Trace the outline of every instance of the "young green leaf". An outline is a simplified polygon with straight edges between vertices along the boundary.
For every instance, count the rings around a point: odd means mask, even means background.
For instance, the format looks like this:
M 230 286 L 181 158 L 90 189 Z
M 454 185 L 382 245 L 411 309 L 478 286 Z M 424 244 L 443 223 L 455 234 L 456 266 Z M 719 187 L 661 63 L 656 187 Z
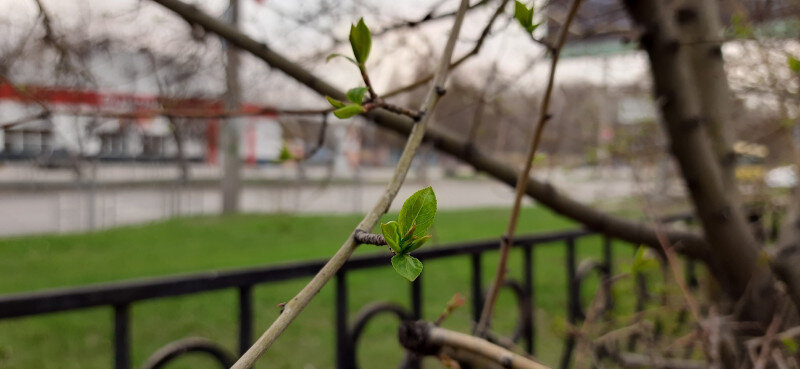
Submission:
M 786 337 L 782 339 L 781 340 L 781 341 L 783 345 L 787 350 L 790 354 L 794 355 L 798 353 L 798 342 L 792 337 Z
M 414 236 L 415 238 L 414 233 L 417 227 L 417 225 L 415 221 L 408 230 L 407 229 L 405 233 L 403 236 L 402 241 L 406 241 L 411 240 Z
M 336 117 L 342 119 L 346 119 L 362 113 L 364 109 L 361 105 L 349 104 L 337 109 L 333 112 Z
M 337 109 L 342 108 L 346 106 L 346 104 L 338 100 L 334 99 L 327 95 L 325 96 L 327 100 L 333 107 Z
M 731 16 L 730 27 L 731 32 L 735 38 L 748 38 L 754 35 L 753 29 L 746 18 L 742 13 L 736 12 Z
M 289 150 L 288 147 L 285 142 L 282 145 L 281 150 L 279 156 L 279 160 L 281 161 L 285 161 L 294 159 L 294 157 Z
M 417 278 L 422 271 L 423 267 L 422 263 L 414 257 L 407 254 L 398 254 L 392 257 L 391 262 L 395 270 L 402 276 L 412 282 Z
M 401 253 L 400 241 L 399 226 L 396 221 L 391 221 L 386 223 L 382 223 L 381 226 L 382 233 L 388 245 L 397 253 Z
M 534 12 L 533 7 L 529 8 L 522 2 L 517 0 L 515 2 L 515 7 L 514 18 L 518 20 L 522 27 L 531 33 L 541 24 L 533 24 L 533 16 Z
M 413 239 L 409 242 L 408 243 L 402 251 L 402 252 L 407 253 L 412 252 L 421 247 L 425 242 L 431 238 L 431 235 L 425 235 L 425 236 Z
M 333 59 L 337 57 L 341 57 L 346 59 L 355 65 L 358 66 L 358 62 L 352 58 L 342 54 L 337 53 L 333 53 L 329 55 L 328 55 L 326 59 L 326 62 L 328 62 Z
M 365 87 L 357 87 L 351 89 L 347 91 L 347 96 L 348 100 L 355 104 L 360 105 L 362 104 L 363 100 L 363 98 L 368 89 Z
M 416 192 L 405 201 L 399 213 L 398 221 L 400 228 L 401 234 L 405 234 L 416 222 L 416 228 L 412 234 L 421 237 L 426 235 L 435 218 L 437 210 L 437 201 L 434 192 L 430 186 Z
M 356 61 L 361 65 L 365 64 L 369 55 L 371 47 L 371 33 L 361 17 L 356 25 L 351 25 L 350 35 L 349 38 Z
M 800 72 L 800 60 L 799 60 L 792 55 L 787 56 L 787 62 L 790 69 L 794 72 Z
M 645 273 L 652 270 L 656 269 L 658 265 L 657 261 L 652 257 L 647 254 L 647 247 L 641 246 L 637 249 L 632 266 L 632 272 L 637 273 Z

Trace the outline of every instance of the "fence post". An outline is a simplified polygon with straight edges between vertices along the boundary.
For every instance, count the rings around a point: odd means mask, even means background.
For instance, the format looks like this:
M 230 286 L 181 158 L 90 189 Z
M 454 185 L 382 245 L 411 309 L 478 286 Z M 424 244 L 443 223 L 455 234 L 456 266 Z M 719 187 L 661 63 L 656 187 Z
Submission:
M 532 355 L 535 355 L 536 317 L 535 293 L 533 268 L 534 262 L 533 250 L 533 245 L 528 245 L 523 248 L 524 256 L 523 258 L 524 262 L 523 271 L 524 269 L 524 286 L 529 302 L 530 311 L 524 312 L 529 323 L 525 328 L 526 351 Z
M 423 275 L 419 275 L 415 281 L 411 283 L 412 314 L 413 314 L 415 319 L 422 319 L 423 312 L 422 301 L 422 293 L 421 289 L 422 279 Z
M 602 287 L 604 291 L 605 299 L 605 309 L 607 312 L 613 310 L 614 303 L 611 288 L 611 279 L 613 276 L 613 255 L 612 242 L 611 238 L 607 236 L 603 236 L 603 241 L 604 275 L 604 280 L 602 284 Z
M 347 291 L 346 270 L 343 268 L 336 273 L 336 345 L 337 369 L 351 369 L 355 367 L 355 361 L 352 355 L 351 343 L 348 330 L 348 300 Z
M 567 275 L 567 285 L 568 307 L 567 315 L 568 325 L 571 326 L 575 324 L 579 313 L 580 296 L 575 277 L 576 273 L 576 265 L 575 244 L 573 236 L 565 240 L 567 251 L 567 259 L 566 263 Z M 575 339 L 571 333 L 567 333 L 567 338 L 565 343 L 560 365 L 560 369 L 566 369 L 570 367 L 572 355 L 575 344 Z
M 129 320 L 129 304 L 114 305 L 114 357 L 115 369 L 130 369 L 130 343 Z
M 252 341 L 252 286 L 248 285 L 239 287 L 239 321 L 240 325 L 239 330 L 239 347 L 240 355 L 244 354 L 248 349 Z
M 471 253 L 472 279 L 473 312 L 474 322 L 478 322 L 482 311 L 484 298 L 482 290 L 482 276 L 481 253 Z

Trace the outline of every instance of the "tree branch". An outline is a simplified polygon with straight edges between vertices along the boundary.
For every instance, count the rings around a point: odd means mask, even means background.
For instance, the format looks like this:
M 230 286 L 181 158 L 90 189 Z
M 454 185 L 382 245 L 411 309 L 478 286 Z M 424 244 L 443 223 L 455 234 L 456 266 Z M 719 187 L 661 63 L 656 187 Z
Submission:
M 504 368 L 525 369 L 550 369 L 545 366 L 483 339 L 470 335 L 445 329 L 424 321 L 408 321 L 402 323 L 399 330 L 399 338 L 402 345 L 409 350 L 424 355 L 436 355 L 445 350 L 450 350 L 449 356 L 453 352 L 465 351 L 467 353 L 477 355 L 479 359 L 487 360 L 495 366 Z
M 615 362 L 624 368 L 644 368 L 642 367 L 660 369 L 702 369 L 710 367 L 706 362 L 691 360 L 686 360 L 666 358 L 649 355 L 645 355 L 633 353 L 624 352 L 613 355 L 612 356 Z
M 249 52 L 274 68 L 282 71 L 300 83 L 322 95 L 327 95 L 340 100 L 346 99 L 345 93 L 274 51 L 268 46 L 253 39 L 226 24 L 179 0 L 152 0 L 171 10 L 189 23 L 201 26 L 208 32 L 214 33 L 241 49 Z M 592 230 L 636 244 L 644 244 L 659 250 L 660 245 L 653 229 L 645 223 L 633 221 L 610 215 L 592 208 L 558 192 L 552 185 L 532 178 L 526 186 L 526 193 L 547 207 L 564 216 L 579 222 Z M 510 166 L 477 150 L 474 146 L 436 127 L 429 127 L 426 136 L 426 140 L 433 143 L 437 149 L 458 158 L 471 165 L 478 171 L 482 171 L 507 184 L 515 186 L 518 173 Z M 676 246 L 676 251 L 685 255 L 706 261 L 710 257 L 708 246 L 702 236 L 689 232 L 671 230 L 666 233 L 671 243 L 681 242 Z M 383 110 L 377 109 L 364 115 L 378 125 L 402 134 L 410 134 L 414 125 L 410 118 L 398 116 Z
M 372 37 L 375 38 L 399 30 L 410 28 L 416 28 L 426 23 L 442 20 L 456 15 L 458 10 L 450 11 L 445 13 L 435 14 L 437 6 L 422 17 L 414 20 L 410 19 L 399 21 L 395 23 L 378 30 L 371 32 Z M 333 45 L 325 50 L 309 57 L 309 60 L 317 60 L 325 57 L 330 54 L 340 45 L 350 41 L 345 38 L 333 38 Z M 490 2 L 489 0 L 481 0 L 476 3 L 469 6 L 468 12 L 482 7 Z
M 507 272 L 507 263 L 509 252 L 513 244 L 513 238 L 516 231 L 521 204 L 531 173 L 532 165 L 542 137 L 546 123 L 550 120 L 549 106 L 554 84 L 555 74 L 561 49 L 566 41 L 570 25 L 578 11 L 581 0 L 572 0 L 569 12 L 558 36 L 557 43 L 553 49 L 547 85 L 541 103 L 537 125 L 524 165 L 516 185 L 516 193 L 513 206 L 510 215 L 506 231 L 501 240 L 500 255 L 494 280 L 488 291 L 488 295 L 478 323 L 474 331 L 478 337 L 483 337 L 488 331 L 499 291 Z
M 381 215 L 385 213 L 396 196 L 405 178 L 415 154 L 423 139 L 426 127 L 439 100 L 444 91 L 444 86 L 448 74 L 450 61 L 460 29 L 463 23 L 464 16 L 469 5 L 468 0 L 462 0 L 458 13 L 441 57 L 435 78 L 422 106 L 422 110 L 428 113 L 413 127 L 397 165 L 392 179 L 373 208 L 356 227 L 354 234 L 360 230 L 371 230 L 378 223 Z M 232 369 L 246 369 L 252 367 L 255 363 L 271 346 L 289 325 L 310 302 L 327 282 L 331 279 L 347 260 L 358 245 L 352 233 L 336 253 L 298 294 L 283 306 L 283 311 L 279 316 L 257 341 L 252 345 L 232 367 Z

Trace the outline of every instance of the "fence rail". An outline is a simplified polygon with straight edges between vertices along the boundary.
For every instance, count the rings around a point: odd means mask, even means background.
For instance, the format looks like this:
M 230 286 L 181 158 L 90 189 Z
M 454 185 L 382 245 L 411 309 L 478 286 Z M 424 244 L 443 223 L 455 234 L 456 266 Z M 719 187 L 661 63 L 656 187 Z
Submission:
M 244 352 L 253 341 L 253 309 L 252 288 L 257 285 L 312 276 L 323 267 L 325 259 L 271 266 L 136 280 L 0 296 L 0 320 L 103 306 L 114 307 L 114 369 L 127 369 L 131 367 L 130 348 L 130 306 L 139 301 L 234 288 L 239 290 L 239 351 Z M 523 250 L 523 281 L 510 280 L 503 286 L 515 293 L 520 314 L 512 340 L 524 340 L 523 348 L 535 355 L 535 323 L 534 248 L 541 246 L 553 247 L 557 241 L 566 248 L 565 268 L 567 280 L 567 321 L 572 324 L 577 323 L 583 315 L 580 299 L 581 283 L 588 273 L 594 271 L 607 278 L 613 273 L 611 238 L 603 237 L 603 260 L 595 262 L 579 271 L 574 242 L 580 238 L 598 234 L 584 229 L 571 230 L 530 235 L 515 238 L 514 247 Z M 366 323 L 377 315 L 392 314 L 403 320 L 421 318 L 424 274 L 409 286 L 410 310 L 397 304 L 378 303 L 367 306 L 357 314 L 352 324 L 349 324 L 347 279 L 348 271 L 386 266 L 387 254 L 353 256 L 336 275 L 336 335 L 337 369 L 356 369 L 356 343 Z M 477 321 L 483 304 L 484 289 L 482 285 L 482 254 L 499 249 L 499 240 L 493 239 L 426 248 L 414 253 L 418 259 L 427 260 L 469 255 L 471 262 L 472 317 Z M 158 368 L 185 352 L 201 352 L 211 355 L 224 367 L 233 359 L 233 355 L 214 343 L 202 340 L 189 339 L 171 343 L 154 353 L 145 364 L 144 368 Z M 567 336 L 560 368 L 569 367 L 575 341 Z M 420 366 L 418 358 L 408 354 L 400 367 L 415 368 Z M 688 220 L 690 216 L 675 216 L 668 221 Z

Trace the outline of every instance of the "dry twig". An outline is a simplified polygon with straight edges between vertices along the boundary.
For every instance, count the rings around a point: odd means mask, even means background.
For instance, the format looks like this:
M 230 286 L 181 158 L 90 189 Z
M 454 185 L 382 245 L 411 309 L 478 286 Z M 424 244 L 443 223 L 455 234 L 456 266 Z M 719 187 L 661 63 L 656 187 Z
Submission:
M 513 237 L 516 230 L 521 203 L 530 177 L 533 161 L 543 134 L 544 128 L 550 117 L 549 106 L 553 88 L 556 68 L 559 60 L 560 51 L 566 40 L 569 27 L 577 12 L 582 0 L 573 0 L 566 20 L 559 34 L 557 44 L 552 50 L 552 57 L 547 85 L 541 105 L 536 129 L 523 169 L 517 178 L 516 193 L 506 232 L 502 239 L 499 262 L 495 278 L 489 290 L 481 315 L 480 320 L 476 326 L 475 332 L 479 337 L 485 335 L 489 328 L 491 318 L 500 288 L 505 277 L 508 255 L 513 243 Z

